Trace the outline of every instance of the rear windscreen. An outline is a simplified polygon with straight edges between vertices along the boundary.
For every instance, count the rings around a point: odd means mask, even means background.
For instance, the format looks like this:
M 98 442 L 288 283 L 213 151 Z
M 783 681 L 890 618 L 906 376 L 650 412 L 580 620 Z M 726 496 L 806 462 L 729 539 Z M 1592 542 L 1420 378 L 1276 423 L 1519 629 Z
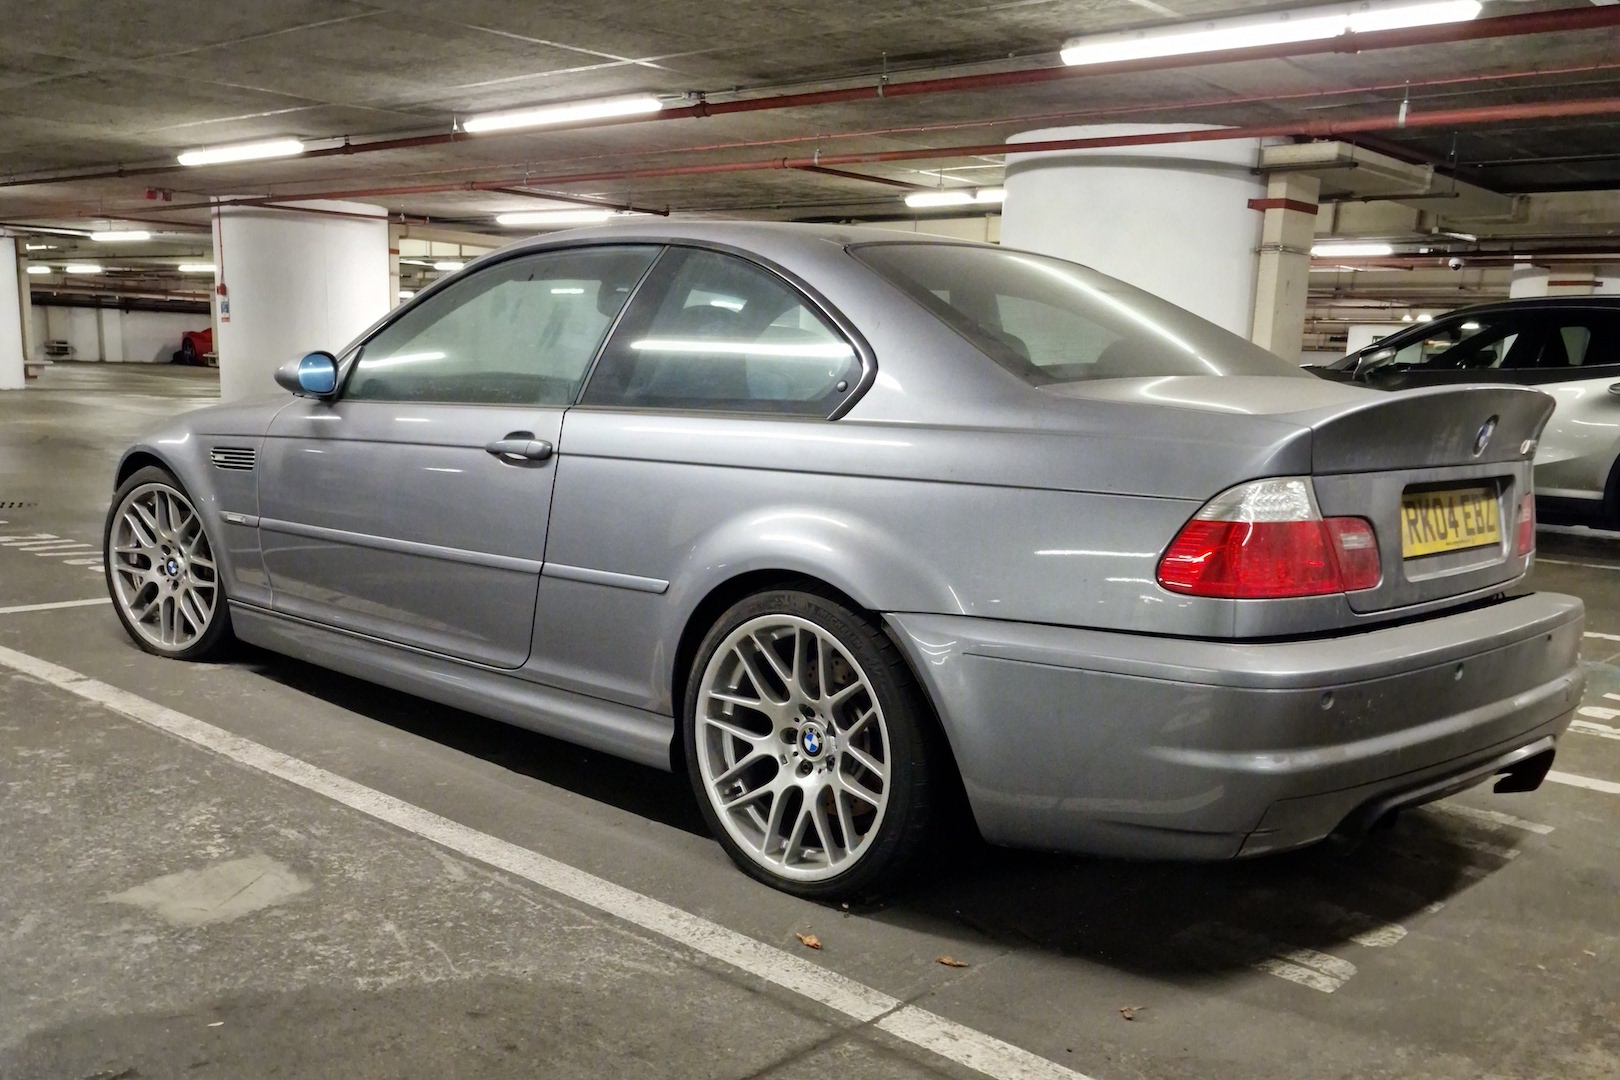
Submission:
M 994 248 L 943 243 L 881 243 L 852 246 L 850 254 L 919 302 L 1005 368 L 1036 386 L 1090 379 L 1195 375 L 1302 375 L 1300 368 L 1205 320 L 1141 290 L 1077 264 L 1043 256 Z

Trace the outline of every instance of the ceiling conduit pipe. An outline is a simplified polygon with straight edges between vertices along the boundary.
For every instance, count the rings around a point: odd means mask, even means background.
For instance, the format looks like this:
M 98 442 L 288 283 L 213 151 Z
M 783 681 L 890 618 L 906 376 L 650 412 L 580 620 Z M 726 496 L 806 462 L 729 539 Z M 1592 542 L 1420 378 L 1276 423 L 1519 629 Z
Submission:
M 1016 153 L 1050 153 L 1135 146 L 1282 137 L 1336 138 L 1372 132 L 1620 114 L 1620 97 L 1551 102 L 1526 103 L 1408 112 L 1403 120 L 1397 113 L 1356 119 L 1281 122 L 1272 124 L 1100 137 L 1019 142 Z M 220 201 L 222 205 L 252 205 L 289 200 L 373 198 L 472 191 L 496 191 L 528 180 L 531 184 L 553 186 L 571 183 L 649 179 L 909 161 L 922 161 L 1005 155 L 1009 145 L 999 142 L 968 145 L 747 160 L 476 181 L 364 188 Z
M 1353 53 L 1540 34 L 1584 31 L 1620 27 L 1620 4 L 1525 13 L 1430 26 L 1358 33 L 1347 32 L 1331 39 L 1142 59 L 1076 67 L 1058 66 L 897 82 L 885 80 L 843 89 L 767 95 L 724 102 L 705 101 L 627 118 L 553 127 L 548 130 L 666 121 L 937 94 L 972 92 L 1099 76 L 1183 69 L 1218 64 L 1336 53 Z M 298 160 L 443 145 L 472 138 L 461 131 L 359 142 L 306 151 Z M 177 164 L 131 168 L 117 168 L 74 174 L 0 180 L 0 188 L 143 176 L 190 170 Z

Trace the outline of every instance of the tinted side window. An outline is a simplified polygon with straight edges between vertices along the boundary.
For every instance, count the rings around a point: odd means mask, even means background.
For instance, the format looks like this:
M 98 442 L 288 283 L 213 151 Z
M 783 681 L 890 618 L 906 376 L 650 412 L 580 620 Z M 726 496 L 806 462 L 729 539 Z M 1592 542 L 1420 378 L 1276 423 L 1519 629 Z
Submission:
M 1549 320 L 1550 328 L 1534 367 L 1547 370 L 1620 364 L 1620 315 L 1598 311 L 1592 312 L 1580 311 L 1553 315 Z
M 566 250 L 512 259 L 490 267 L 455 284 L 413 308 L 366 343 L 346 387 L 345 398 L 362 400 L 564 406 L 574 403 L 582 379 L 605 334 L 660 249 L 650 246 Z
M 582 403 L 637 408 L 662 408 L 827 415 L 860 378 L 861 366 L 854 348 L 790 284 L 777 275 L 744 259 L 711 251 L 671 247 L 614 334 L 586 388 Z

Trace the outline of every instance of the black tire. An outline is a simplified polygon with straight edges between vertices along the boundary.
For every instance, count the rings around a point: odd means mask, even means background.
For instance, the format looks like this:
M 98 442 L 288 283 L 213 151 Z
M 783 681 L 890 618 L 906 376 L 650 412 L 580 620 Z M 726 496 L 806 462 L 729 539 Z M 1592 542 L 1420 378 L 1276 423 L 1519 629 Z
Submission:
M 828 595 L 788 587 L 747 596 L 724 613 L 709 630 L 694 656 L 682 710 L 682 735 L 689 778 L 706 823 L 723 848 L 746 874 L 784 892 L 816 901 L 874 902 L 903 881 L 927 846 L 936 812 L 938 777 L 948 766 L 942 757 L 947 753 L 923 694 L 895 645 L 872 619 Z M 706 677 L 719 649 L 740 627 L 768 616 L 788 616 L 807 621 L 830 635 L 857 662 L 879 707 L 886 740 L 888 777 L 883 782 L 886 804 L 875 828 L 860 838 L 868 842 L 849 867 L 823 880 L 805 881 L 785 876 L 764 866 L 730 834 L 710 796 L 699 762 L 697 717 Z M 836 752 L 829 751 L 828 771 L 840 770 Z M 832 726 L 835 738 L 843 735 Z
M 126 611 L 115 579 L 117 554 L 113 551 L 114 531 L 119 509 L 131 494 L 142 488 L 157 485 L 177 493 L 188 505 L 195 506 L 186 490 L 172 473 L 158 466 L 146 466 L 131 474 L 116 491 L 104 525 L 103 550 L 106 583 L 115 613 L 134 643 L 151 654 L 177 660 L 198 661 L 217 656 L 233 638 L 226 592 L 222 575 L 215 574 L 215 597 L 211 618 L 202 633 L 184 646 L 167 648 L 153 641 L 139 629 Z M 216 567 L 219 548 L 199 513 L 198 522 Z

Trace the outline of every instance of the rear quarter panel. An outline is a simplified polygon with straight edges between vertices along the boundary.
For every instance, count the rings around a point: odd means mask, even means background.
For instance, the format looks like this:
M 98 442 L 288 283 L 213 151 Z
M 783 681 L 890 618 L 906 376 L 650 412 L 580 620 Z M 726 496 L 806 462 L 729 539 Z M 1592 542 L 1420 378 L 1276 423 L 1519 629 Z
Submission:
M 1620 381 L 1620 371 L 1605 377 L 1541 385 L 1537 388 L 1552 396 L 1557 405 L 1541 440 L 1534 463 L 1537 494 L 1559 498 L 1602 499 L 1620 448 L 1620 398 L 1608 393 L 1608 387 Z
M 1189 499 L 1129 493 L 1130 441 L 1049 432 L 946 429 L 892 424 L 731 418 L 580 410 L 565 418 L 530 673 L 543 681 L 643 707 L 668 711 L 675 651 L 691 615 L 712 591 L 742 574 L 781 570 L 824 580 L 869 610 L 925 612 L 1177 634 L 1231 634 L 1235 605 L 1166 594 L 1153 580 L 1161 549 L 1213 489 Z M 1218 468 L 1266 470 L 1266 454 L 1252 446 L 1191 448 L 1171 434 L 1155 452 L 1172 460 L 1138 463 L 1145 472 L 1172 471 L 1176 455 L 1188 459 L 1182 478 Z M 599 571 L 669 583 L 661 593 L 558 578 L 559 568 Z

